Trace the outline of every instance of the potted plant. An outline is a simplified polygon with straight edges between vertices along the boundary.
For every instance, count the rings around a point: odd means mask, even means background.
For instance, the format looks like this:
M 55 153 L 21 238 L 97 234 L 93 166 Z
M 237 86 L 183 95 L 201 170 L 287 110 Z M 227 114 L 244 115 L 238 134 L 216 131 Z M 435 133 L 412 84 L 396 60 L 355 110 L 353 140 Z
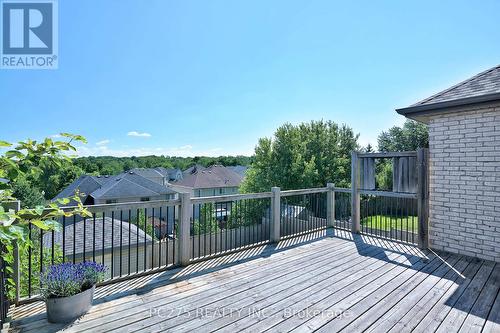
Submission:
M 107 267 L 101 264 L 93 262 L 82 262 L 77 264 L 69 263 L 64 263 L 50 266 L 42 272 L 40 281 L 42 289 L 41 291 L 46 303 L 47 317 L 49 322 L 56 323 L 66 323 L 70 322 L 86 313 L 91 306 L 93 298 L 96 283 L 101 282 L 104 278 Z

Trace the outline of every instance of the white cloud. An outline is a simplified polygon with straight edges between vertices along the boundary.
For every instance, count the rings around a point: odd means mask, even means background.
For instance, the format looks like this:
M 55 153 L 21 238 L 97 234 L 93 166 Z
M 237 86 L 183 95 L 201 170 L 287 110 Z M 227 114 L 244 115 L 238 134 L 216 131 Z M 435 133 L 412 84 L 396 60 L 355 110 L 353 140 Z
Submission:
M 96 147 L 81 146 L 77 147 L 77 154 L 80 156 L 111 156 L 122 157 L 139 156 L 158 155 L 187 157 L 200 156 L 211 156 L 213 157 L 223 155 L 236 155 L 241 154 L 246 155 L 250 155 L 250 152 L 235 152 L 225 151 L 221 148 L 213 148 L 205 150 L 197 150 L 191 145 L 184 145 L 177 147 L 146 147 L 132 148 L 124 147 L 121 149 L 112 149 L 107 146 L 104 145 Z
M 49 138 L 59 138 L 63 137 L 59 134 L 54 134 L 49 136 L 51 137 Z
M 151 134 L 145 132 L 141 133 L 136 131 L 131 131 L 127 133 L 127 136 L 138 137 L 151 137 Z
M 104 139 L 106 140 L 99 141 L 95 144 L 98 146 L 102 146 L 106 145 L 111 142 L 109 139 Z

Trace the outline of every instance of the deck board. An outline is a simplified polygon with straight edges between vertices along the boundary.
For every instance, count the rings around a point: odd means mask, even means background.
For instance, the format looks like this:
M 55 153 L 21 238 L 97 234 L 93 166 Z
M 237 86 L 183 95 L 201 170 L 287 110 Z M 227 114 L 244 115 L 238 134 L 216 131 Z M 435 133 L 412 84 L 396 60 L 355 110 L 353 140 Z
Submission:
M 202 262 L 98 288 L 94 305 L 87 314 L 73 323 L 56 325 L 47 323 L 42 302 L 23 305 L 12 311 L 13 321 L 10 328 L 14 332 L 157 332 L 164 331 L 187 332 L 290 332 L 337 331 L 354 332 L 434 332 L 500 332 L 500 264 L 451 254 L 420 250 L 413 246 L 376 238 L 329 231 L 298 239 L 288 239 L 277 245 L 266 245 Z

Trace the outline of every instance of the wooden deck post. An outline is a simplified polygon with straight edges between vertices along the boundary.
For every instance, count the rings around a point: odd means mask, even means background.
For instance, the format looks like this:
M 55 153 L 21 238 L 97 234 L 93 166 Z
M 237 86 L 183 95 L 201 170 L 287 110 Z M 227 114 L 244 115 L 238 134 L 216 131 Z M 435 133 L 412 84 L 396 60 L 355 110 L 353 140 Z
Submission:
M 190 242 L 191 221 L 192 217 L 191 200 L 191 193 L 181 193 L 180 196 L 181 202 L 180 207 L 179 230 L 179 261 L 182 266 L 185 266 L 189 264 L 191 255 L 190 250 L 191 249 Z
M 330 227 L 334 227 L 335 223 L 335 194 L 334 189 L 335 185 L 332 183 L 327 183 L 328 192 L 327 193 L 327 226 Z
M 417 184 L 418 224 L 418 246 L 424 249 L 428 248 L 428 231 L 429 227 L 428 225 L 429 221 L 428 217 L 429 213 L 429 200 L 428 173 L 428 148 L 419 148 L 417 152 L 417 174 L 418 180 Z
M 360 233 L 360 193 L 359 195 L 360 171 L 358 153 L 354 151 L 351 154 L 351 194 L 352 198 L 351 208 L 352 230 L 353 233 Z
M 280 218 L 281 212 L 280 193 L 280 187 L 272 187 L 271 192 L 272 190 L 271 209 L 271 231 L 270 240 L 274 243 L 279 242 L 280 238 Z

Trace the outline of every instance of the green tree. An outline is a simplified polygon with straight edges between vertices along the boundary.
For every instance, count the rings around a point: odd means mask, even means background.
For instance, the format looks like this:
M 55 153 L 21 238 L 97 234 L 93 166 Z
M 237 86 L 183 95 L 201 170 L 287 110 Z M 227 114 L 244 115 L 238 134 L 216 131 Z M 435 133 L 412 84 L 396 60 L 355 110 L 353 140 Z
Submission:
M 16 184 L 22 184 L 23 180 L 30 178 L 38 178 L 43 171 L 40 166 L 46 163 L 61 167 L 62 162 L 71 160 L 67 152 L 77 150 L 72 144 L 73 140 L 85 142 L 84 137 L 65 133 L 60 134 L 69 141 L 55 141 L 49 138 L 39 142 L 32 140 L 20 141 L 16 146 L 4 141 L 0 141 L 0 148 L 9 149 L 0 156 L 0 177 L 10 179 L 9 183 L 0 183 L 0 203 L 11 200 L 17 200 L 14 194 Z M 41 230 L 56 230 L 60 227 L 57 219 L 63 216 L 77 215 L 91 217 L 90 213 L 84 208 L 77 193 L 72 199 L 77 203 L 78 207 L 70 211 L 63 211 L 59 205 L 69 203 L 70 199 L 61 199 L 46 206 L 40 205 L 34 207 L 24 208 L 17 212 L 13 210 L 7 210 L 0 204 L 0 241 L 3 248 L 1 254 L 7 265 L 6 270 L 7 274 L 12 274 L 13 252 L 15 242 L 19 247 L 21 255 L 25 253 L 31 243 L 27 236 L 29 224 Z M 7 279 L 9 296 L 12 297 L 15 289 L 13 278 Z
M 272 186 L 280 186 L 283 190 L 325 186 L 327 182 L 333 182 L 338 186 L 348 186 L 350 182 L 350 151 L 360 149 L 357 141 L 358 137 L 351 128 L 345 125 L 340 126 L 331 121 L 312 121 L 308 123 L 303 123 L 296 126 L 287 123 L 277 129 L 273 138 L 261 138 L 256 146 L 254 161 L 249 170 L 241 189 L 245 192 L 252 192 L 269 191 Z
M 429 143 L 428 136 L 428 130 L 426 125 L 412 120 L 407 120 L 402 127 L 394 126 L 387 131 L 383 131 L 378 137 L 378 150 L 382 152 L 391 151 L 411 151 L 420 148 L 428 147 Z
M 395 126 L 386 131 L 382 132 L 378 137 L 378 150 L 382 152 L 391 151 L 413 151 L 421 148 L 428 147 L 429 143 L 428 136 L 428 130 L 426 125 L 412 120 L 407 120 L 402 127 Z M 387 159 L 385 160 L 377 161 L 376 170 L 376 177 L 377 187 L 382 190 L 392 190 L 392 161 Z

